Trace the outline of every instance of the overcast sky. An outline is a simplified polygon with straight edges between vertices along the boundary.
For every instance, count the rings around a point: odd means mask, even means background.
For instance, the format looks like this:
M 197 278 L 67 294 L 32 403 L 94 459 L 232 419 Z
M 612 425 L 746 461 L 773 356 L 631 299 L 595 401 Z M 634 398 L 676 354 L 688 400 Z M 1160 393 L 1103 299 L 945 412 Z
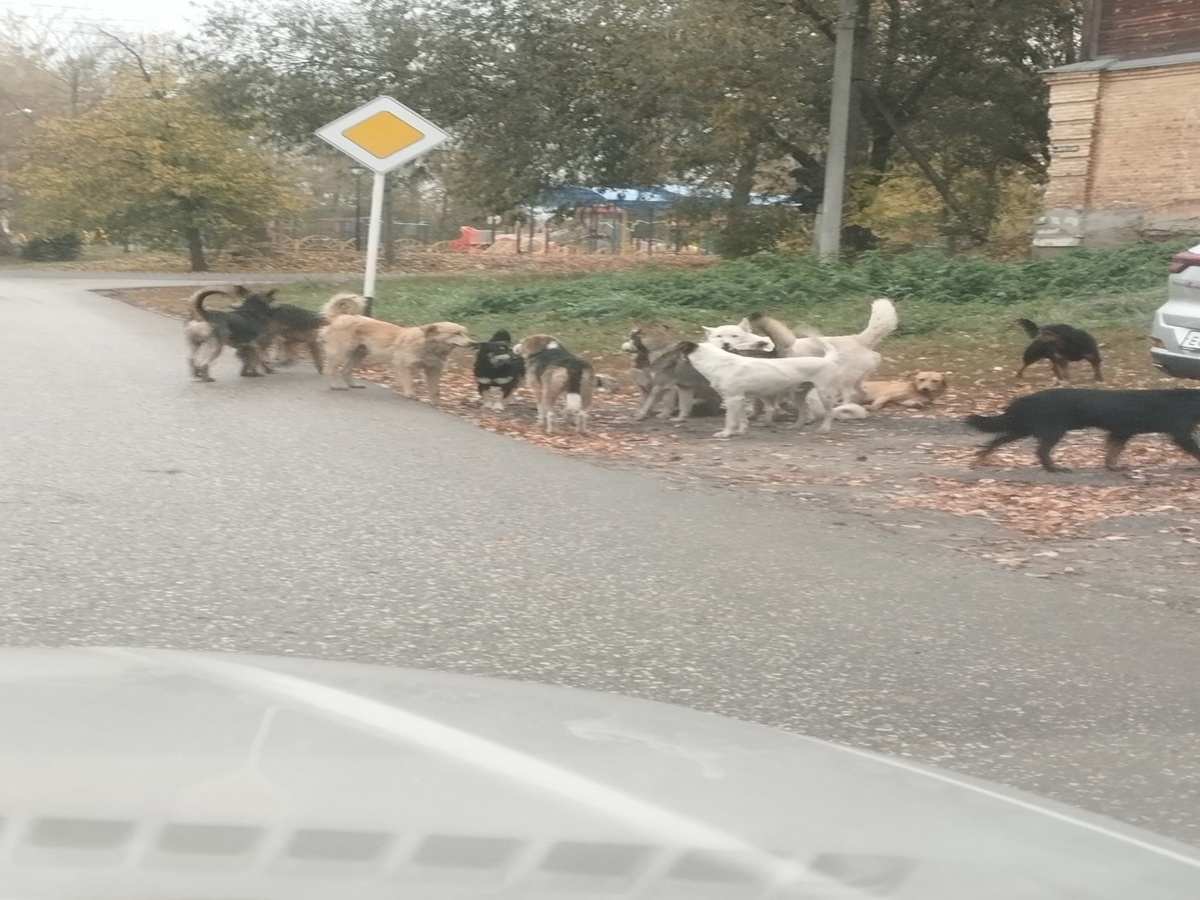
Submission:
M 0 11 L 11 12 L 57 23 L 87 24 L 98 23 L 117 26 L 128 32 L 157 31 L 167 30 L 185 32 L 202 18 L 201 10 L 210 4 L 205 0 L 197 3 L 192 0 L 58 0 L 0 0 Z

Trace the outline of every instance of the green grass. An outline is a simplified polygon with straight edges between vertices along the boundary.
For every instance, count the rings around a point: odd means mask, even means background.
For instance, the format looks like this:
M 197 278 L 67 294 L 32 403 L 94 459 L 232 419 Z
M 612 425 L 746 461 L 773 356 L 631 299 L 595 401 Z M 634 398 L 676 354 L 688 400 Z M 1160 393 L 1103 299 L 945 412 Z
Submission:
M 700 326 L 733 322 L 759 309 L 789 322 L 810 324 L 829 334 L 854 332 L 864 325 L 870 299 L 886 295 L 897 302 L 901 325 L 894 340 L 952 333 L 980 335 L 1008 333 L 1018 315 L 1041 322 L 1064 321 L 1093 329 L 1145 329 L 1165 290 L 1166 263 L 1174 249 L 1173 245 L 1141 245 L 1102 251 L 1076 251 L 1045 260 L 1001 264 L 977 257 L 944 258 L 935 254 L 867 255 L 854 266 L 824 265 L 807 256 L 767 255 L 692 271 L 649 268 L 633 272 L 566 276 L 436 275 L 381 279 L 377 291 L 375 315 L 407 325 L 448 319 L 466 324 L 479 338 L 505 327 L 517 337 L 534 332 L 551 332 L 580 353 L 613 353 L 634 321 L 658 320 L 690 335 Z M 358 283 L 308 282 L 284 288 L 282 295 L 292 302 L 316 308 L 334 291 L 361 289 Z

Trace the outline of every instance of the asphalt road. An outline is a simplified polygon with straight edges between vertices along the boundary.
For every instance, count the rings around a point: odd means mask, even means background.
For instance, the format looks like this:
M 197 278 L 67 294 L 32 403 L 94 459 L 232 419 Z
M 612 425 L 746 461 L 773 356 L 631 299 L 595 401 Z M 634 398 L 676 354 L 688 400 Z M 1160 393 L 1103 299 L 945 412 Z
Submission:
M 1200 620 L 1165 608 L 1105 598 L 1033 579 L 802 505 L 715 489 L 678 490 L 654 477 L 604 468 L 498 436 L 382 389 L 330 393 L 311 370 L 298 368 L 266 379 L 239 379 L 232 355 L 217 362 L 215 385 L 188 381 L 179 322 L 89 293 L 83 288 L 138 284 L 138 278 L 2 277 L 0 291 L 0 643 L 21 645 L 102 644 L 264 652 L 432 668 L 566 684 L 663 700 L 921 760 L 1017 786 L 1200 844 Z

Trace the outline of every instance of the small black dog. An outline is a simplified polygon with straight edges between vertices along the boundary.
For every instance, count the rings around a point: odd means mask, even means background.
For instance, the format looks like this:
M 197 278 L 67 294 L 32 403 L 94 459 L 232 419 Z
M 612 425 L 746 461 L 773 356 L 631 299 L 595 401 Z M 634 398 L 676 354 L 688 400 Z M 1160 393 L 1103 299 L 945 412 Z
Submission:
M 503 411 L 505 401 L 521 382 L 525 374 L 525 360 L 514 352 L 511 334 L 506 330 L 498 330 L 488 341 L 479 343 L 474 364 L 474 374 L 483 407 L 497 411 Z M 494 388 L 497 393 L 492 393 L 490 401 L 487 396 Z
M 1084 330 L 1065 324 L 1039 326 L 1029 319 L 1021 318 L 1016 321 L 1032 340 L 1023 353 L 1023 365 L 1015 377 L 1018 381 L 1029 366 L 1044 358 L 1051 362 L 1056 382 L 1069 382 L 1067 366 L 1068 362 L 1088 361 L 1093 368 L 1095 381 L 1102 381 L 1101 360 L 1098 345 L 1094 337 Z
M 242 363 L 241 376 L 256 377 L 270 370 L 263 361 L 257 345 L 258 340 L 268 325 L 276 291 L 272 290 L 261 294 L 252 292 L 240 285 L 233 290 L 243 300 L 237 308 L 227 311 L 207 310 L 203 303 L 208 297 L 227 293 L 218 289 L 204 289 L 196 292 L 189 301 L 191 311 L 185 327 L 185 334 L 190 347 L 189 360 L 192 375 L 200 381 L 213 382 L 208 370 L 226 345 L 234 347 Z
M 1049 453 L 1068 431 L 1095 427 L 1107 432 L 1105 466 L 1111 470 L 1119 470 L 1118 460 L 1128 441 L 1137 434 L 1156 433 L 1167 435 L 1177 447 L 1200 460 L 1200 447 L 1192 433 L 1200 422 L 1200 390 L 1190 389 L 1146 390 L 1114 390 L 1067 388 L 1041 391 L 1015 399 L 1002 414 L 995 416 L 970 415 L 966 420 L 967 425 L 979 431 L 999 434 L 980 449 L 976 461 L 981 462 L 1001 445 L 1032 436 L 1037 440 L 1036 454 L 1044 469 L 1053 472 L 1069 471 L 1053 462 Z

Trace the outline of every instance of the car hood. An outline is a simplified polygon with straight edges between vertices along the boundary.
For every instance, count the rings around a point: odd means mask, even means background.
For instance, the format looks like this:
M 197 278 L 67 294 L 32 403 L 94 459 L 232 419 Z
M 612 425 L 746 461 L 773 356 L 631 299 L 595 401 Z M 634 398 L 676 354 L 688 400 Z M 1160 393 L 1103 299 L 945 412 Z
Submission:
M 0 899 L 113 900 L 488 898 L 919 898 L 923 900 L 1192 900 L 1200 895 L 1200 853 L 1143 831 L 999 786 L 916 764 L 669 705 L 579 690 L 505 680 L 304 659 L 118 648 L 0 650 Z

